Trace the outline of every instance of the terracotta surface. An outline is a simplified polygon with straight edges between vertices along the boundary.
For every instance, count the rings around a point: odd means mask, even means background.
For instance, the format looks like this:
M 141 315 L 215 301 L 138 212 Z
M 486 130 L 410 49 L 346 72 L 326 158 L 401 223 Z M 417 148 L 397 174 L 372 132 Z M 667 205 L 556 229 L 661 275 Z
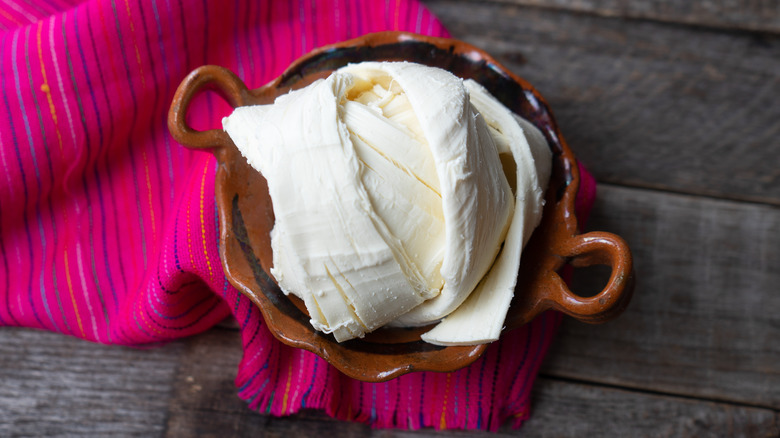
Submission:
M 604 322 L 617 316 L 629 302 L 633 287 L 632 255 L 624 240 L 613 234 L 598 231 L 580 235 L 574 211 L 574 200 L 579 184 L 579 174 L 574 156 L 561 135 L 546 102 L 530 84 L 514 75 L 481 50 L 460 41 L 426 37 L 405 33 L 387 32 L 366 36 L 317 50 L 296 61 L 278 79 L 263 87 L 251 90 L 229 70 L 215 66 L 203 66 L 192 72 L 179 86 L 169 113 L 169 128 L 175 139 L 187 147 L 210 150 L 219 162 L 216 185 L 221 235 L 220 254 L 228 280 L 260 308 L 272 333 L 284 343 L 311 351 L 323 357 L 350 377 L 368 381 L 384 381 L 412 371 L 452 371 L 468 365 L 478 358 L 487 346 L 442 347 L 424 343 L 418 336 L 430 327 L 415 329 L 381 329 L 360 339 L 337 343 L 332 336 L 317 332 L 310 326 L 304 305 L 297 298 L 285 296 L 268 273 L 273 265 L 269 234 L 275 221 L 265 179 L 248 164 L 222 130 L 196 131 L 187 126 L 186 115 L 192 98 L 206 89 L 215 89 L 234 107 L 270 103 L 278 95 L 303 86 L 350 62 L 369 60 L 407 60 L 447 69 L 458 76 L 477 80 L 513 111 L 534 123 L 545 135 L 554 153 L 553 173 L 547 192 L 543 218 L 524 251 L 515 296 L 507 318 L 506 330 L 518 328 L 546 309 L 555 309 L 580 320 L 593 323 Z M 611 276 L 601 293 L 591 297 L 580 297 L 570 291 L 558 273 L 566 263 L 579 267 L 601 264 L 611 266 Z

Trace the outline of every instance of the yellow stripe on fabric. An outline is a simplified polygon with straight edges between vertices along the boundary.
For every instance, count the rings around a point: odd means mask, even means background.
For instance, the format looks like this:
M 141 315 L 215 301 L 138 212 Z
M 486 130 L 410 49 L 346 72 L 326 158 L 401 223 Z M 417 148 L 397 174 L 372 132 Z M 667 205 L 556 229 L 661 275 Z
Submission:
M 287 381 L 283 398 L 282 410 L 281 414 L 287 414 L 287 406 L 290 388 L 291 388 L 292 376 L 292 361 L 290 361 L 288 365 L 288 372 Z
M 60 153 L 63 154 L 63 142 L 61 133 L 59 128 L 55 105 L 54 105 L 50 87 L 48 84 L 47 74 L 44 65 L 42 49 L 42 41 L 41 36 L 43 24 L 43 21 L 40 21 L 37 30 L 37 46 L 43 81 L 41 86 L 41 90 L 46 96 L 50 111 L 53 121 L 58 141 L 58 145 Z
M 162 330 L 158 328 L 155 324 L 153 324 L 148 313 L 142 309 L 144 306 L 144 300 L 139 300 L 137 307 L 141 316 L 142 320 L 146 326 L 158 335 L 158 337 L 164 337 Z M 152 303 L 148 303 L 148 307 L 152 307 Z M 150 297 L 147 301 L 151 301 Z
M 107 2 L 99 2 L 97 6 L 98 15 L 103 33 L 105 35 L 112 35 L 106 23 L 104 9 L 111 7 Z M 120 84 L 122 81 L 119 77 L 116 66 L 114 56 L 107 56 L 110 65 L 114 83 Z M 139 310 L 142 320 L 148 329 L 160 334 L 163 333 L 149 321 L 144 311 Z M 124 94 L 121 89 L 114 95 L 118 97 L 119 103 L 119 108 L 127 108 Z M 136 264 L 136 257 L 132 257 L 133 268 L 133 272 L 138 272 Z M 106 40 L 105 45 L 106 49 L 110 50 L 111 41 Z M 140 309 L 144 302 L 140 301 L 135 306 Z M 131 245 L 136 242 L 131 233 Z M 134 246 L 132 253 L 137 253 Z M 130 131 L 127 135 L 131 135 Z
M 209 280 L 213 280 L 213 272 L 210 258 L 207 249 L 206 229 L 204 211 L 204 204 L 206 184 L 206 179 L 209 169 L 208 164 L 205 164 L 201 184 L 200 201 L 199 199 L 201 229 L 202 237 L 203 250 L 209 274 Z
M 157 237 L 156 230 L 155 211 L 153 207 L 152 185 L 151 184 L 150 167 L 148 161 L 146 150 L 142 148 L 142 158 L 145 171 L 145 179 L 147 187 L 147 195 L 149 207 L 149 213 L 151 218 L 151 222 L 153 241 L 156 242 Z
M 0 15 L 20 26 L 23 26 L 27 23 L 24 23 L 16 19 L 12 16 L 8 14 L 9 13 L 2 9 L 0 9 Z
M 192 237 L 190 215 L 191 217 L 191 202 L 187 202 L 186 215 L 187 245 L 187 251 L 189 255 L 190 264 L 190 268 L 194 268 L 195 264 L 194 259 L 192 244 Z
M 125 0 L 125 8 L 127 15 L 130 28 L 131 38 L 135 52 L 138 69 L 141 82 L 141 89 L 145 91 L 146 87 L 145 77 L 146 75 L 142 61 L 135 34 L 134 20 L 131 14 L 130 8 L 128 0 Z M 150 172 L 146 151 L 147 150 L 142 150 L 142 156 L 144 164 L 146 181 L 148 192 L 148 200 L 153 239 L 156 239 L 156 224 L 153 203 Z
M 442 405 L 442 412 L 440 420 L 440 429 L 442 430 L 446 429 L 446 420 L 447 398 L 448 391 L 450 384 L 451 374 L 447 373 L 446 377 L 446 381 L 444 393 L 444 399 Z
M 141 81 L 141 87 L 143 91 L 145 88 L 145 75 L 139 49 L 136 43 L 134 23 L 134 20 L 131 14 L 130 8 L 128 0 L 125 0 L 124 2 L 130 28 L 131 36 L 131 40 L 132 38 L 136 57 L 136 59 L 139 69 Z
M 59 128 L 56 110 L 48 83 L 47 73 L 44 64 L 42 46 L 42 34 L 43 20 L 38 25 L 36 33 L 36 41 L 43 83 L 41 86 L 41 90 L 46 96 L 55 130 L 58 141 L 58 146 L 61 158 L 63 155 L 63 142 L 61 133 Z M 76 302 L 70 270 L 70 266 L 68 254 L 68 238 L 64 239 L 63 254 L 64 252 L 64 265 L 68 289 L 79 329 L 82 337 L 86 337 L 79 309 Z M 66 230 L 70 229 L 67 211 L 67 206 L 63 211 L 63 216 L 64 226 Z
M 66 277 L 67 284 L 75 314 L 76 314 L 77 322 L 79 329 L 81 333 L 82 337 L 86 337 L 85 334 L 80 314 L 77 305 L 73 288 L 72 281 L 70 273 L 69 260 L 67 250 L 65 247 L 64 260 L 64 265 Z

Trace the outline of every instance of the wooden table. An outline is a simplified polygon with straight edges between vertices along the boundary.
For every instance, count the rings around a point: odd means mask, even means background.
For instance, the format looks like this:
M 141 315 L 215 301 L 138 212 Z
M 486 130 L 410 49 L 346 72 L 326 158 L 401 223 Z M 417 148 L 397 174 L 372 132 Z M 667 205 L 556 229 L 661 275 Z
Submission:
M 599 180 L 599 196 L 588 228 L 614 232 L 626 238 L 634 251 L 638 282 L 633 302 L 621 318 L 605 325 L 591 326 L 566 320 L 534 390 L 533 417 L 519 432 L 503 427 L 500 434 L 524 436 L 780 436 L 780 35 L 780 7 L 776 0 L 731 1 L 515 0 L 480 2 L 445 0 L 426 2 L 456 37 L 486 49 L 536 86 L 549 101 L 572 148 Z M 260 436 L 427 436 L 436 432 L 374 431 L 362 424 L 339 422 L 312 411 L 283 419 L 251 413 L 237 397 L 233 382 L 241 352 L 238 331 L 227 323 L 197 337 L 146 350 L 101 346 L 54 334 L 14 328 L 0 329 L 0 436 L 78 435 L 203 436 L 253 435 Z M 576 273 L 574 288 L 585 293 L 599 289 L 606 275 L 597 268 Z M 482 436 L 486 433 L 449 431 L 444 436 Z

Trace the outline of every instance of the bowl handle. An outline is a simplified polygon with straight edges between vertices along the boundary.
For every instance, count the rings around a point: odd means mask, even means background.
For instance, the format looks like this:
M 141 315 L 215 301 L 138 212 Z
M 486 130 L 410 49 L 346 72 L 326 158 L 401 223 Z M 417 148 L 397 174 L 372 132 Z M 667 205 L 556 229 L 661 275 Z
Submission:
M 222 67 L 211 65 L 206 65 L 198 68 L 191 72 L 180 84 L 174 96 L 168 115 L 168 129 L 176 141 L 190 148 L 212 148 L 229 144 L 230 140 L 228 135 L 220 129 L 214 129 L 203 131 L 197 131 L 188 125 L 186 118 L 192 99 L 200 92 L 208 89 L 215 90 L 234 108 L 243 105 L 246 101 L 249 92 L 245 84 L 232 72 Z
M 585 234 L 574 236 L 563 245 L 560 254 L 569 258 L 569 264 L 574 267 L 583 267 L 600 264 L 612 267 L 610 278 L 602 291 L 591 297 L 581 297 L 572 292 L 560 276 L 553 272 L 551 293 L 548 297 L 554 308 L 582 321 L 590 323 L 599 323 L 612 319 L 624 310 L 630 300 L 633 289 L 634 276 L 632 255 L 626 242 L 619 236 L 606 232 L 590 232 Z

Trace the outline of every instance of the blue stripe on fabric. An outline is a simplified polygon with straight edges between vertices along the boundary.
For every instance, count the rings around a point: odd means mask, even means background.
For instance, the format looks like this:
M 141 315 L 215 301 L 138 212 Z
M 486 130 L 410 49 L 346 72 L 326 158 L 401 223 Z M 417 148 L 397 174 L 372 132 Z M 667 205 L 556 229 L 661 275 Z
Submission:
M 34 266 L 34 258 L 31 232 L 27 218 L 27 207 L 29 199 L 29 192 L 27 186 L 26 176 L 18 143 L 16 143 L 14 148 L 18 164 L 21 174 L 21 178 L 23 186 L 24 202 L 24 214 L 25 230 L 28 246 L 29 262 L 31 267 Z M 32 136 L 30 125 L 26 112 L 21 92 L 23 88 L 20 82 L 18 68 L 16 63 L 12 63 L 12 68 L 17 84 L 17 94 L 25 129 L 27 134 L 32 156 L 37 180 L 40 188 L 40 176 L 38 172 L 36 155 L 34 151 Z M 45 327 L 34 304 L 32 287 L 33 279 L 33 269 L 31 269 L 29 274 L 28 283 L 28 300 L 36 320 L 41 327 Z M 31 25 L 25 29 L 25 58 L 29 70 L 29 48 L 28 44 Z M 16 52 L 19 32 L 15 32 L 12 42 L 12 51 Z M 31 89 L 35 90 L 31 80 Z M 34 90 L 32 95 L 35 96 Z
M 319 359 L 315 358 L 314 361 L 314 368 L 312 372 L 312 379 L 309 386 L 305 392 L 302 398 L 301 403 L 301 408 L 306 408 L 306 401 L 313 388 L 315 381 L 315 376 L 317 375 L 317 371 L 319 363 Z
M 240 387 L 239 388 L 239 392 L 241 392 L 245 390 L 250 386 L 252 382 L 262 371 L 267 369 L 269 367 L 269 363 L 266 361 L 263 365 L 262 367 L 261 367 L 253 373 L 247 381 Z M 267 383 L 268 379 L 266 379 Z
M 181 326 L 169 326 L 161 323 L 153 318 L 153 315 L 149 313 L 149 308 L 145 308 L 145 313 L 154 324 L 161 328 L 168 330 L 184 330 L 192 327 L 200 323 L 204 317 L 210 314 L 221 302 L 217 297 L 208 297 L 203 299 L 189 309 L 184 313 L 175 317 L 178 318 L 187 314 L 187 312 L 191 311 L 199 305 L 206 302 L 210 299 L 213 300 L 213 304 L 209 308 L 196 318 L 185 325 Z M 173 318 L 163 318 L 166 319 L 175 319 Z
M 99 281 L 95 253 L 94 218 L 92 202 L 89 195 L 89 186 L 87 182 L 87 172 L 82 173 L 82 184 L 88 211 L 88 221 L 90 253 L 90 262 L 94 284 L 99 298 L 105 323 L 105 331 L 109 342 L 111 342 L 110 322 L 109 315 L 100 280 Z M 78 86 L 65 30 L 65 19 L 68 14 L 63 14 L 62 37 L 66 59 L 80 116 L 81 124 L 84 134 L 85 139 L 84 143 L 86 151 L 87 165 L 89 165 L 92 147 L 92 141 L 86 121 L 86 116 L 80 92 Z M 100 194 L 101 190 L 101 186 L 99 178 L 95 169 L 95 177 L 96 191 Z M 78 36 L 78 27 L 77 18 L 78 14 L 73 14 L 74 31 Z M 105 223 L 105 216 L 102 216 L 102 222 Z M 86 69 L 83 76 L 88 76 Z
M 168 98 L 170 91 L 170 74 L 168 64 L 168 57 L 165 50 L 166 45 L 163 39 L 163 32 L 156 1 L 151 2 L 158 34 L 158 38 L 157 45 L 160 51 L 165 79 L 164 97 Z M 170 135 L 167 134 L 167 118 L 161 116 L 160 121 L 162 125 L 164 134 L 163 137 L 165 146 L 165 150 L 168 168 L 168 176 L 171 183 L 171 187 L 176 187 L 173 183 L 174 179 L 173 162 L 171 151 Z M 168 195 L 171 206 L 175 195 L 175 190 L 171 189 Z
M 17 87 L 4 87 L 0 87 L 2 91 L 3 99 L 11 128 L 10 130 L 13 144 L 15 145 L 19 142 L 16 136 L 16 130 L 14 129 L 12 113 L 10 107 L 7 90 L 10 88 L 19 88 Z M 5 298 L 5 308 L 7 309 L 8 315 L 13 321 L 14 325 L 20 325 L 19 322 L 13 314 L 11 310 L 10 301 L 10 275 L 6 275 L 4 292 Z M 3 261 L 5 272 L 10 274 L 8 262 L 5 249 L 2 230 L 0 228 L 0 250 L 3 255 Z M 0 71 L 4 71 L 5 57 L 0 57 Z M 5 46 L 7 34 L 3 34 L 2 44 L 0 42 L 0 48 Z M 3 325 L 7 325 L 4 320 L 1 320 Z M 2 222 L 0 220 L 0 227 L 2 226 Z
M 99 111 L 96 97 L 93 95 L 93 104 L 98 126 L 101 147 L 110 144 L 114 136 L 114 118 L 112 106 L 108 94 L 108 87 L 103 79 L 103 75 L 96 76 L 100 82 L 98 87 L 92 87 L 89 75 L 87 75 L 88 84 L 91 90 L 97 89 L 102 90 L 102 96 L 105 103 L 105 107 L 108 111 L 108 123 L 106 123 L 108 131 L 104 139 L 102 128 L 104 124 Z M 87 28 L 94 59 L 97 65 L 96 71 L 100 72 L 104 71 L 102 66 L 101 59 L 97 50 L 97 46 L 92 25 L 97 20 L 87 20 Z M 114 294 L 115 314 L 119 313 L 119 305 L 115 292 L 117 288 L 114 285 L 113 276 L 111 275 L 112 269 L 106 269 L 109 279 L 109 286 Z M 120 278 L 125 291 L 128 289 L 125 271 L 125 263 L 118 262 Z M 104 226 L 103 238 L 104 250 L 106 257 L 104 261 L 107 267 L 109 266 L 107 243 L 108 238 L 106 229 L 108 228 Z M 121 236 L 119 226 L 119 220 L 112 221 L 114 228 L 113 235 L 119 248 L 120 247 L 119 236 Z M 110 211 L 117 211 L 113 196 L 108 196 Z M 107 172 L 108 181 L 106 186 L 113 187 L 113 181 L 112 172 Z M 111 164 L 108 155 L 106 155 L 106 163 L 107 168 Z M 84 67 L 86 72 L 87 66 L 84 57 L 82 57 Z M 80 34 L 77 34 L 77 42 L 81 45 Z M 104 150 L 108 150 L 108 147 L 103 147 Z
M 152 120 L 158 120 L 167 122 L 165 115 L 161 112 L 157 113 L 158 109 L 165 110 L 164 105 L 160 105 L 160 98 L 164 99 L 168 97 L 160 92 L 159 85 L 161 83 L 157 79 L 156 70 L 156 62 L 151 49 L 150 33 L 148 29 L 144 6 L 145 2 L 138 2 L 140 18 L 143 28 L 142 34 L 144 38 L 151 75 L 152 82 L 154 86 L 152 93 L 153 97 L 153 105 L 150 107 L 156 109 L 151 115 Z M 161 176 L 162 172 L 160 167 L 159 148 L 155 147 L 151 149 L 155 156 L 152 161 L 155 167 L 154 176 Z M 160 131 L 153 129 L 151 130 L 152 138 L 152 144 L 159 145 L 158 134 L 161 133 L 163 137 L 167 137 L 167 130 L 164 129 Z M 157 199 L 162 200 L 164 197 L 163 192 L 164 184 L 156 184 L 158 195 Z M 155 214 L 151 210 L 150 215 Z M 152 237 L 156 239 L 157 235 Z
M 143 216 L 143 209 L 141 203 L 141 193 L 138 182 L 138 176 L 135 158 L 132 135 L 136 126 L 138 117 L 138 105 L 136 91 L 132 81 L 131 71 L 127 57 L 126 50 L 120 50 L 125 70 L 129 90 L 132 103 L 132 110 L 127 141 L 127 147 L 131 169 L 133 176 L 133 182 L 136 198 L 136 206 L 138 213 L 138 222 L 141 233 L 140 233 L 143 261 L 143 269 L 146 270 L 148 263 L 145 223 Z M 119 46 L 123 48 L 125 47 L 124 39 L 121 28 L 115 0 L 111 0 L 112 11 L 114 16 Z M 132 16 L 127 18 L 132 21 Z

